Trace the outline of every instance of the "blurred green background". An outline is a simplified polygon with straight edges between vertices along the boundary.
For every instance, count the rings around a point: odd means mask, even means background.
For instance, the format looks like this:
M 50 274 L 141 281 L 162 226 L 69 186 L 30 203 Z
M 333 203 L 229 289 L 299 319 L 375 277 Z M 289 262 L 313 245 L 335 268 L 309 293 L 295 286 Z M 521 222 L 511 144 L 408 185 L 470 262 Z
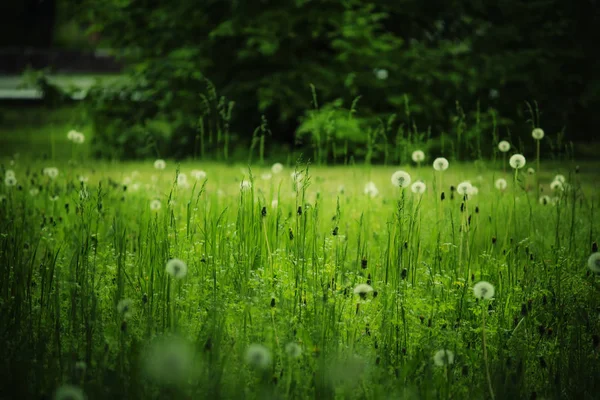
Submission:
M 575 151 L 579 157 L 594 157 L 597 152 L 588 144 L 599 121 L 597 110 L 600 105 L 599 59 L 593 34 L 600 20 L 595 0 L 568 2 L 556 0 L 438 1 L 276 0 L 224 1 L 218 0 L 169 2 L 121 0 L 27 0 L 0 5 L 0 47 L 28 47 L 89 50 L 105 48 L 124 65 L 122 78 L 88 86 L 83 107 L 78 106 L 93 134 L 90 151 L 95 156 L 121 159 L 159 156 L 181 158 L 193 156 L 226 160 L 247 158 L 248 148 L 268 154 L 281 151 L 298 152 L 323 162 L 369 159 L 374 162 L 403 162 L 405 155 L 398 148 L 421 147 L 433 154 L 451 153 L 453 157 L 466 160 L 492 156 L 497 139 L 510 139 L 515 150 L 530 154 L 535 151 L 530 139 L 531 127 L 542 126 L 549 138 L 543 142 L 545 155 Z M 62 107 L 64 98 L 52 91 L 52 65 L 34 81 L 45 86 L 45 107 Z

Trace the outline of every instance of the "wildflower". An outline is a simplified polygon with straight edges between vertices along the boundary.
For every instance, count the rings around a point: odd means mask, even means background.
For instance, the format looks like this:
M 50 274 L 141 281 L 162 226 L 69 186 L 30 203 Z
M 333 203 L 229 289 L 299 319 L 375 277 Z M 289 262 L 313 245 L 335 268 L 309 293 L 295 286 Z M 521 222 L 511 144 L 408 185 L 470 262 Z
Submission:
M 157 159 L 154 163 L 154 168 L 158 170 L 164 170 L 166 167 L 166 162 L 162 159 Z
M 591 254 L 589 258 L 588 259 L 588 265 L 589 269 L 593 271 L 593 272 L 600 273 L 600 252 L 596 252 L 592 254 Z
M 481 281 L 474 285 L 473 290 L 475 297 L 479 299 L 490 299 L 494 297 L 495 291 L 493 284 L 492 286 L 489 282 L 483 281 Z
M 283 165 L 280 163 L 276 163 L 272 165 L 271 170 L 274 174 L 279 174 L 283 169 Z
M 261 179 L 264 180 L 270 180 L 272 177 L 271 173 L 264 173 L 261 175 Z
M 546 195 L 539 197 L 539 203 L 542 205 L 546 205 L 550 203 L 551 201 L 550 197 Z
M 425 156 L 424 152 L 420 150 L 417 150 L 412 153 L 412 160 L 417 163 L 424 161 L 425 157 Z
M 562 182 L 558 180 L 554 180 L 550 185 L 551 190 L 556 191 L 560 191 L 564 190 L 564 187 L 563 182 Z
M 251 182 L 247 180 L 243 180 L 240 185 L 241 190 L 248 190 L 252 187 L 252 183 Z
M 464 195 L 468 195 L 470 190 L 472 190 L 472 186 L 470 182 L 466 181 L 459 183 L 456 189 L 458 194 Z
M 385 80 L 387 79 L 389 75 L 387 70 L 386 69 L 382 69 L 376 68 L 374 71 L 376 78 L 380 80 Z
M 411 187 L 412 192 L 416 194 L 423 194 L 426 190 L 426 185 L 424 182 L 418 181 L 414 183 L 413 183 Z
M 510 149 L 510 143 L 507 141 L 503 140 L 498 143 L 498 148 L 501 152 L 505 153 L 509 151 Z
M 554 177 L 554 181 L 557 181 L 563 184 L 566 183 L 566 179 L 564 175 L 560 174 L 558 174 Z
M 298 358 L 302 354 L 302 350 L 301 346 L 294 342 L 291 342 L 286 345 L 285 350 L 289 357 L 292 358 Z
M 84 400 L 85 396 L 83 390 L 76 386 L 68 384 L 64 384 L 57 389 L 54 395 L 54 400 Z
M 452 351 L 443 349 L 445 350 L 440 350 L 436 352 L 433 358 L 434 364 L 437 366 L 442 367 L 446 365 L 449 365 L 454 363 L 454 354 Z
M 271 355 L 268 349 L 264 346 L 260 344 L 252 344 L 246 349 L 245 359 L 247 364 L 254 368 L 261 369 L 266 369 L 271 363 Z
M 175 337 L 166 337 L 155 342 L 145 352 L 144 362 L 143 366 L 146 373 L 152 379 L 158 383 L 164 385 L 181 384 L 186 383 L 192 371 L 193 361 L 193 352 L 190 346 L 185 342 Z
M 129 318 L 130 317 L 132 312 L 133 302 L 131 299 L 123 299 L 118 302 L 117 306 L 117 310 L 120 315 L 125 319 Z
M 57 168 L 53 167 L 48 167 L 43 169 L 43 174 L 47 176 L 52 179 L 54 179 L 58 176 L 59 172 Z
M 8 187 L 12 187 L 16 185 L 17 183 L 17 181 L 15 177 L 9 175 L 5 177 L 5 181 L 4 181 L 6 186 Z
M 507 187 L 507 182 L 505 179 L 501 178 L 498 178 L 495 183 L 495 187 L 499 190 L 504 191 Z
M 150 202 L 150 208 L 152 211 L 156 211 L 160 210 L 162 205 L 161 204 L 160 200 L 155 199 Z
M 205 171 L 201 170 L 194 169 L 190 173 L 193 178 L 197 180 L 201 180 L 205 179 L 207 175 Z
M 32 187 L 29 191 L 30 195 L 33 197 L 37 196 L 39 193 L 39 189 L 36 187 Z
M 535 173 L 535 169 L 530 167 L 527 170 L 527 174 L 530 175 L 534 175 Z
M 358 284 L 354 289 L 354 294 L 358 294 L 363 301 L 369 293 L 373 292 L 373 288 L 370 285 L 366 284 Z
M 536 128 L 532 130 L 532 137 L 537 140 L 541 140 L 544 136 L 544 131 L 540 128 Z
M 170 274 L 173 278 L 177 279 L 181 279 L 185 277 L 187 273 L 187 265 L 182 260 L 175 258 L 168 260 L 166 267 L 166 272 Z
M 411 182 L 411 178 L 409 174 L 407 172 L 399 170 L 393 173 L 391 179 L 392 184 L 401 188 L 405 188 L 409 186 Z
M 272 200 L 271 204 L 271 208 L 275 209 L 276 208 L 278 207 L 278 201 L 279 200 L 275 199 L 273 200 Z
M 509 162 L 510 166 L 514 169 L 520 169 L 524 167 L 526 163 L 526 160 L 524 156 L 520 154 L 515 154 L 510 157 Z
M 364 193 L 368 195 L 372 198 L 376 197 L 377 196 L 379 192 L 374 182 L 369 182 L 365 185 L 364 189 Z
M 433 166 L 436 171 L 444 171 L 448 169 L 449 165 L 449 163 L 447 159 L 442 157 L 438 157 L 440 158 L 436 158 L 433 163 Z

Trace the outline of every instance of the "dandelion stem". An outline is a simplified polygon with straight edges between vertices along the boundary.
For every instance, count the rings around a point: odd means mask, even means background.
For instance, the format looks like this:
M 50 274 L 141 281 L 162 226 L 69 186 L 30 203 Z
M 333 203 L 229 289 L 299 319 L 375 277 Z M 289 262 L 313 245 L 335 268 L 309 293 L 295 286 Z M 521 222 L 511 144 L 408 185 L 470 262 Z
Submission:
M 482 344 L 483 354 L 486 372 L 486 376 L 488 385 L 488 388 L 490 392 L 491 399 L 494 400 L 495 398 L 490 375 L 487 354 L 486 342 L 485 329 L 485 316 L 487 311 L 484 307 L 482 314 Z

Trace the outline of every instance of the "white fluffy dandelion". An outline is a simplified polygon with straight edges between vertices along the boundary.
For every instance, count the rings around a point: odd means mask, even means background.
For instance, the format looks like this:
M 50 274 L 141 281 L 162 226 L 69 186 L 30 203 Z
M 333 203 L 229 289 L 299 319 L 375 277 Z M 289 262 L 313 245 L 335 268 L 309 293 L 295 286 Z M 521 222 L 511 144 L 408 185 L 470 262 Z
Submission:
M 78 144 L 83 144 L 85 141 L 85 136 L 84 134 L 79 132 L 75 132 L 75 134 L 72 139 L 73 143 Z
M 260 344 L 252 344 L 246 349 L 245 358 L 247 364 L 254 368 L 260 369 L 264 369 L 268 368 L 271 363 L 272 358 L 269 350 L 264 346 Z
M 29 191 L 29 192 L 32 197 L 36 197 L 39 193 L 39 189 L 36 187 L 32 187 Z
M 298 344 L 295 342 L 289 342 L 285 347 L 285 351 L 287 355 L 291 358 L 297 358 L 301 356 L 302 352 L 302 347 Z
M 562 181 L 558 180 L 554 180 L 550 185 L 551 190 L 556 191 L 560 191 L 564 190 L 564 185 Z
M 273 174 L 277 174 L 281 173 L 283 169 L 283 165 L 280 163 L 274 163 L 271 168 L 271 170 Z
M 544 136 L 544 131 L 540 128 L 536 128 L 532 130 L 532 137 L 537 140 L 541 140 Z
M 539 203 L 542 205 L 547 205 L 551 203 L 551 200 L 549 196 L 545 195 L 539 198 Z
M 247 180 L 242 180 L 240 184 L 240 189 L 244 191 L 246 191 L 252 188 L 252 184 L 251 182 Z
M 51 179 L 56 179 L 59 174 L 59 170 L 57 168 L 53 167 L 48 167 L 43 169 L 43 174 Z
M 388 78 L 389 74 L 387 70 L 385 69 L 378 69 L 380 68 L 374 70 L 375 75 L 378 80 L 385 80 Z
M 203 180 L 205 179 L 207 175 L 205 171 L 196 169 L 195 169 L 190 172 L 190 173 L 192 177 L 196 180 Z
M 449 163 L 447 159 L 443 157 L 438 157 L 440 158 L 436 158 L 433 163 L 433 168 L 437 171 L 444 171 L 448 169 L 449 165 Z
M 564 175 L 560 174 L 558 174 L 554 177 L 554 181 L 557 181 L 563 184 L 567 183 L 566 182 L 566 179 Z
M 150 202 L 150 207 L 151 211 L 157 211 L 161 209 L 162 205 L 160 201 L 161 200 L 155 199 Z
M 472 186 L 470 182 L 466 181 L 465 181 L 458 184 L 456 190 L 460 195 L 468 195 L 471 190 L 472 190 Z
M 279 203 L 277 199 L 273 199 L 275 200 L 272 200 L 271 204 L 271 208 L 276 209 L 278 207 Z
M 176 279 L 180 279 L 184 278 L 187 274 L 187 267 L 186 263 L 181 260 L 177 258 L 173 258 L 168 261 L 166 265 L 166 272 L 174 278 Z
M 433 357 L 434 364 L 439 367 L 441 367 L 455 363 L 454 362 L 454 354 L 453 352 L 449 350 L 444 349 L 442 350 L 437 351 Z
M 509 151 L 511 146 L 510 147 L 510 143 L 507 141 L 503 140 L 498 143 L 498 148 L 501 152 L 505 153 Z
M 534 175 L 535 173 L 535 169 L 531 167 L 530 166 L 527 170 L 527 174 L 530 175 Z
M 356 294 L 359 295 L 361 299 L 366 299 L 367 295 L 372 292 L 373 292 L 373 288 L 370 285 L 362 283 L 364 284 L 359 284 L 355 287 L 353 291 L 355 295 Z
M 497 190 L 504 191 L 507 187 L 507 182 L 505 179 L 501 178 L 500 178 L 495 181 L 495 186 Z
M 162 159 L 156 159 L 154 163 L 154 168 L 158 170 L 164 170 L 166 167 L 166 162 Z
M 600 252 L 596 252 L 592 254 L 591 254 L 589 258 L 588 259 L 588 263 L 587 263 L 590 270 L 596 273 L 600 273 Z
M 478 195 L 479 191 L 479 189 L 475 186 L 471 185 L 471 186 L 467 192 L 468 195 L 472 197 Z
M 417 163 L 424 161 L 425 157 L 425 155 L 423 151 L 421 150 L 417 150 L 412 153 L 412 160 Z
M 54 400 L 84 400 L 85 396 L 83 390 L 76 386 L 68 384 L 64 384 L 57 389 L 54 395 Z
M 7 169 L 5 172 L 5 177 L 9 177 L 10 176 L 14 177 L 16 176 L 14 170 L 10 169 Z
M 379 193 L 379 191 L 374 182 L 369 182 L 365 185 L 364 189 L 364 193 L 372 198 L 376 197 Z
M 393 185 L 401 188 L 405 188 L 409 186 L 411 182 L 411 178 L 409 174 L 407 172 L 400 170 L 398 170 L 392 174 L 391 181 Z
M 495 293 L 495 290 L 493 285 L 488 282 L 484 281 L 481 281 L 474 285 L 473 290 L 475 297 L 479 299 L 492 299 Z
M 267 172 L 268 173 L 265 173 L 261 174 L 261 179 L 267 181 L 267 180 L 271 180 L 272 178 L 272 174 Z
M 12 176 L 8 175 L 10 176 L 6 176 L 4 182 L 7 187 L 12 187 L 16 185 L 17 183 L 17 178 L 16 180 L 15 176 Z
M 416 194 L 423 194 L 426 190 L 426 185 L 424 182 L 418 181 L 416 182 L 414 182 L 411 186 L 411 191 Z
M 193 372 L 194 358 L 193 348 L 184 341 L 175 337 L 165 337 L 152 343 L 150 347 L 144 352 L 143 365 L 144 372 L 154 381 L 162 385 L 185 384 Z
M 510 166 L 514 169 L 520 169 L 524 167 L 526 163 L 526 160 L 524 156 L 520 154 L 515 154 L 510 157 L 509 162 Z

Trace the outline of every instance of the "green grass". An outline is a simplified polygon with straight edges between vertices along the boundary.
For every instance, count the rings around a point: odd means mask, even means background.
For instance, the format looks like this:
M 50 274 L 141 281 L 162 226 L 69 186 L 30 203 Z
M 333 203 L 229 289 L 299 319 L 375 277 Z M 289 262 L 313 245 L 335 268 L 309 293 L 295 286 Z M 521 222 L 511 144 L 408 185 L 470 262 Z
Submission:
M 541 164 L 540 181 L 556 203 L 541 206 L 535 193 L 535 176 L 502 172 L 501 162 L 451 163 L 448 172 L 434 174 L 428 159 L 424 167 L 402 166 L 414 180 L 422 179 L 428 186 L 423 197 L 391 185 L 391 175 L 398 167 L 351 166 L 347 167 L 298 167 L 305 177 L 297 187 L 292 180 L 293 165 L 265 180 L 269 168 L 236 166 L 188 161 L 179 165 L 167 159 L 166 170 L 154 170 L 152 162 L 112 163 L 88 160 L 85 148 L 58 143 L 66 138 L 66 126 L 46 129 L 55 137 L 54 157 L 42 162 L 23 153 L 20 158 L 3 157 L 3 166 L 16 172 L 17 186 L 0 185 L 0 319 L 1 351 L 0 398 L 46 398 L 66 383 L 80 388 L 88 398 L 346 398 L 369 399 L 408 398 L 436 399 L 465 398 L 594 398 L 598 397 L 600 313 L 599 278 L 586 268 L 593 242 L 598 242 L 598 163 L 581 164 L 578 174 L 572 164 Z M 484 280 L 496 287 L 493 300 L 475 300 L 473 284 Z M 167 262 L 174 257 L 187 263 L 187 276 L 177 280 L 166 272 Z M 449 188 L 469 179 L 480 191 L 466 200 Z M 569 186 L 565 192 L 550 193 L 548 185 L 555 173 L 565 174 Z M 33 123 L 27 140 L 37 152 L 49 144 Z M 452 365 L 435 366 L 434 355 L 444 348 L 455 354 Z M 366 282 L 375 290 L 362 299 L 353 289 Z M 380 190 L 373 199 L 362 191 L 369 180 Z M 192 169 L 205 169 L 208 179 L 196 182 L 190 174 Z M 57 167 L 60 175 L 54 180 L 42 174 L 43 167 Z M 288 343 L 296 343 L 302 351 L 296 359 L 288 354 Z M 499 176 L 509 181 L 504 193 L 493 186 Z M 189 186 L 177 184 L 177 171 L 187 174 Z M 241 179 L 252 180 L 252 188 L 240 191 Z M 158 212 L 149 208 L 152 200 L 161 202 Z

